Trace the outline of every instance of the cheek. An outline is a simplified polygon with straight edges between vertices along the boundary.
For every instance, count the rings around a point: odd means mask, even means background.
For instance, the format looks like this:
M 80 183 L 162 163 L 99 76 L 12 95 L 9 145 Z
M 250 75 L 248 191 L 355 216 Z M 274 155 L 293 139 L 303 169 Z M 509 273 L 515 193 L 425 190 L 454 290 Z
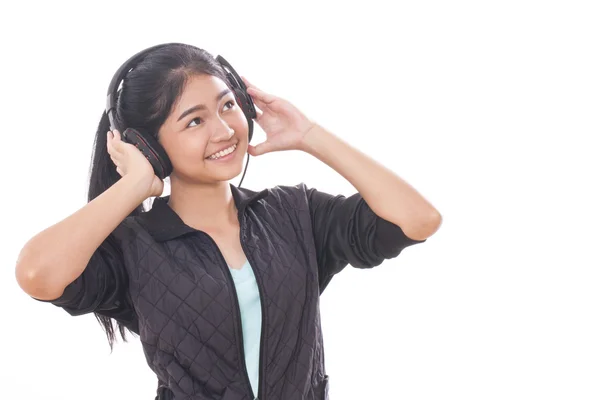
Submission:
M 183 159 L 184 159 L 191 164 L 195 160 L 202 161 L 204 157 L 206 150 L 207 143 L 205 141 L 198 138 L 194 138 L 187 141 L 181 144 L 181 152 Z
M 248 130 L 249 130 L 248 122 L 245 116 L 241 110 L 240 110 L 239 114 L 236 114 L 236 117 L 234 121 L 232 121 L 232 128 L 237 132 L 238 132 L 244 136 L 246 136 L 242 139 L 247 139 Z
M 174 166 L 180 167 L 193 165 L 195 161 L 201 161 L 203 160 L 207 144 L 205 139 L 197 135 L 180 135 L 182 136 L 174 140 L 169 143 L 168 153 Z

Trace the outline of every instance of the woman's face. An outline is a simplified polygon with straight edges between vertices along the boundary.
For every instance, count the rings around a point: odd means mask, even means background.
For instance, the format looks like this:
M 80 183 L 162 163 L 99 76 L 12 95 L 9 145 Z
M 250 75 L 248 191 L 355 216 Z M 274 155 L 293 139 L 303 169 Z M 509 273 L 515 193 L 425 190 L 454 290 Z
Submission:
M 210 75 L 197 75 L 190 78 L 172 112 L 160 129 L 158 138 L 168 155 L 173 165 L 173 176 L 180 180 L 198 183 L 211 183 L 233 179 L 241 172 L 248 144 L 248 122 L 233 93 L 221 79 Z

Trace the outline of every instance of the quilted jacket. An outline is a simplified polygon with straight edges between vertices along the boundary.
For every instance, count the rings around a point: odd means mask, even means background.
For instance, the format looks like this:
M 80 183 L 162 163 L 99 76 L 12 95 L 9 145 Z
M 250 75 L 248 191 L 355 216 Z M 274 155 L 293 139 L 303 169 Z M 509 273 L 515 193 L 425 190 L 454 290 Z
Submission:
M 233 281 L 227 265 L 216 244 L 209 235 L 186 225 L 168 205 L 166 196 L 155 198 L 151 209 L 138 216 L 126 218 L 95 252 L 83 273 L 67 287 L 61 298 L 49 301 L 75 316 L 95 312 L 119 320 L 139 335 L 147 362 L 159 379 L 158 398 L 181 400 L 254 400 L 245 365 L 240 314 Z M 277 186 L 257 192 L 231 185 L 240 225 L 240 238 L 244 252 L 256 276 L 262 307 L 259 400 L 328 400 L 329 377 L 326 373 L 319 307 L 319 297 L 334 275 L 348 265 L 358 268 L 371 268 L 399 255 L 405 247 L 422 242 L 408 238 L 399 227 L 377 216 L 358 193 L 348 197 L 323 193 L 302 183 L 294 186 Z

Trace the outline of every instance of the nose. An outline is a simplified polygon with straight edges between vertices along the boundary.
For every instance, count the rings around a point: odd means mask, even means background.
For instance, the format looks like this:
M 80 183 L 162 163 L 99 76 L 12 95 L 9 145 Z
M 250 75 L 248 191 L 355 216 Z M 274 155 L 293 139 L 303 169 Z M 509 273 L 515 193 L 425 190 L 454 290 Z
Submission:
M 230 139 L 234 134 L 234 130 L 230 128 L 228 124 L 220 118 L 217 118 L 218 122 L 215 124 L 217 125 L 214 129 L 213 133 L 211 136 L 212 141 L 218 142 L 221 141 L 226 141 Z

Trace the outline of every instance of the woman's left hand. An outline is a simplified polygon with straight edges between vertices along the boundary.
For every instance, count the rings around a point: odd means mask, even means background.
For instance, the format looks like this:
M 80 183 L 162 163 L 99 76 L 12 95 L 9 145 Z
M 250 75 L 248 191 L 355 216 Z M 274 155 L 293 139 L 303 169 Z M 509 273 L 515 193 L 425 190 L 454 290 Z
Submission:
M 267 138 L 264 142 L 254 146 L 248 144 L 248 152 L 253 156 L 261 155 L 269 152 L 289 150 L 299 150 L 305 135 L 315 124 L 293 105 L 289 102 L 283 99 L 263 91 L 250 83 L 246 78 L 241 77 L 247 87 L 247 92 L 252 98 L 255 105 L 258 106 L 256 121 L 265 133 Z

